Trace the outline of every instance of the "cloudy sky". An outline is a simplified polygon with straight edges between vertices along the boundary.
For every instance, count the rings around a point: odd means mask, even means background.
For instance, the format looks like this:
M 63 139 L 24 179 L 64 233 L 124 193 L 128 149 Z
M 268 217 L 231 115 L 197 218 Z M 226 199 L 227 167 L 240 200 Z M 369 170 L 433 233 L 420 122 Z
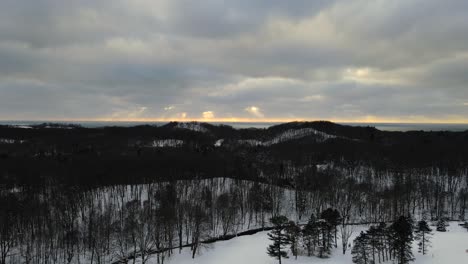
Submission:
M 291 0 L 199 0 L 0 0 L 0 120 L 188 120 L 273 121 L 326 119 L 336 121 L 439 122 L 468 122 L 468 0 Z

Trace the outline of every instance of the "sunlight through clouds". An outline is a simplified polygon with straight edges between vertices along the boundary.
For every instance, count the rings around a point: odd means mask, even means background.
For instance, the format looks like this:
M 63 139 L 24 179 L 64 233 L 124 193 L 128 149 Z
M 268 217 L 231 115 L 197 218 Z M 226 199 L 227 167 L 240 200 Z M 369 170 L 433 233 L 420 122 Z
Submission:
M 459 105 L 468 100 L 467 77 L 468 55 L 468 2 L 459 0 L 425 0 L 422 13 L 420 0 L 370 1 L 353 0 L 283 1 L 227 1 L 213 0 L 206 2 L 179 0 L 119 0 L 110 2 L 105 0 L 64 2 L 55 0 L 25 1 L 5 0 L 0 9 L 0 119 L 22 119 L 26 120 L 69 119 L 89 120 L 111 118 L 144 118 L 150 120 L 165 120 L 178 117 L 178 113 L 193 113 L 190 118 L 219 120 L 258 119 L 288 120 L 292 119 L 365 120 L 367 115 L 375 115 L 377 120 L 414 120 L 414 115 L 424 120 L 452 122 L 468 121 L 468 108 Z M 353 104 L 353 115 L 338 106 Z M 140 113 L 139 106 L 147 107 Z
M 246 111 L 255 117 L 259 118 L 263 118 L 264 116 L 264 115 L 260 110 L 258 107 L 254 106 L 250 106 L 250 107 L 245 108 L 245 112 Z
M 203 120 L 204 119 L 208 119 L 206 120 L 213 119 L 215 116 L 213 111 L 212 111 L 206 111 L 202 113 Z

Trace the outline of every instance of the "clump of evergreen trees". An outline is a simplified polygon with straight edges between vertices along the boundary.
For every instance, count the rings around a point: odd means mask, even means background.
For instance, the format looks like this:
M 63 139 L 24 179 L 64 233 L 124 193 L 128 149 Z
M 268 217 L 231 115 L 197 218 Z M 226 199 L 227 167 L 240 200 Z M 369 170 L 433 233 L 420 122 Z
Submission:
M 415 260 L 412 250 L 412 244 L 414 240 L 418 241 L 418 251 L 424 255 L 428 252 L 432 235 L 432 230 L 426 221 L 422 220 L 414 224 L 411 217 L 400 216 L 396 221 L 389 225 L 383 222 L 377 225 L 372 226 L 366 231 L 362 231 L 354 240 L 354 245 L 351 252 L 353 263 L 361 264 L 382 263 L 390 261 L 400 264 L 405 264 Z M 321 213 L 318 219 L 313 213 L 306 224 L 301 226 L 283 216 L 277 216 L 270 219 L 274 229 L 268 235 L 272 242 L 267 249 L 267 253 L 272 257 L 277 258 L 280 264 L 283 258 L 288 258 L 288 247 L 293 256 L 297 257 L 299 255 L 316 256 L 320 258 L 328 258 L 331 254 L 332 248 L 337 246 L 336 228 L 342 220 L 338 211 L 333 209 L 327 209 Z
M 379 263 L 392 260 L 399 264 L 404 264 L 414 260 L 414 257 L 412 251 L 412 243 L 414 239 L 413 230 L 413 220 L 409 217 L 400 216 L 394 223 L 389 226 L 387 226 L 384 222 L 377 226 L 371 226 L 369 230 L 365 232 L 361 232 L 359 236 L 354 241 L 354 246 L 352 250 L 353 259 L 353 263 L 361 264 L 374 263 Z M 430 229 L 422 221 L 418 223 L 417 232 L 421 235 L 417 235 L 425 238 L 419 241 L 424 244 L 424 255 L 427 251 L 427 248 L 429 244 L 429 235 Z
M 371 263 L 382 262 L 394 259 L 392 250 L 391 229 L 384 223 L 379 224 L 381 225 L 375 226 L 371 226 L 369 230 L 365 232 L 363 231 L 356 238 L 354 241 L 354 245 L 351 252 L 353 256 L 353 263 L 364 264 Z
M 308 256 L 317 256 L 321 258 L 325 258 L 331 256 L 331 249 L 337 246 L 337 227 L 341 220 L 341 214 L 335 209 L 329 208 L 321 213 L 320 218 L 317 218 L 312 214 L 307 224 L 302 227 L 298 225 L 293 221 L 289 221 L 285 216 L 277 216 L 270 219 L 274 229 L 268 234 L 269 238 L 272 242 L 267 249 L 267 253 L 272 257 L 277 258 L 280 264 L 282 258 L 289 258 L 285 249 L 289 247 L 292 254 L 296 257 L 301 254 L 305 254 Z

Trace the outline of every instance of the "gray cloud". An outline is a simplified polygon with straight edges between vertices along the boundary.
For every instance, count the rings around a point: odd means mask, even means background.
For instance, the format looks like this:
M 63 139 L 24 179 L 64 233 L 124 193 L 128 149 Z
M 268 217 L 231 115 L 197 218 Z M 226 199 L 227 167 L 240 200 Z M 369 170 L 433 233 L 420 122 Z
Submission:
M 23 1 L 4 0 L 0 5 L 0 119 L 146 119 L 203 118 L 203 112 L 213 112 L 215 118 L 373 120 L 443 121 L 468 121 L 468 78 L 468 3 L 463 0 L 430 0 L 366 1 L 362 0 L 332 1 L 235 1 L 143 0 L 127 1 L 82 0 L 70 1 L 47 0 Z

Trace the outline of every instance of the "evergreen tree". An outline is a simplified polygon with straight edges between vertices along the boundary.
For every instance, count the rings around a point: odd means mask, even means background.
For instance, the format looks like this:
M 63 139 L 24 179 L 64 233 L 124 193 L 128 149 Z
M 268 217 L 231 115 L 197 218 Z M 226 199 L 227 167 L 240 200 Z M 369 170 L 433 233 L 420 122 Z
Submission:
M 319 219 L 316 223 L 318 231 L 317 243 L 318 249 L 318 255 L 321 259 L 322 258 L 328 257 L 331 253 L 331 248 L 333 237 L 332 239 L 331 231 L 332 227 L 331 226 L 327 221 L 323 219 Z
M 446 226 L 447 226 L 445 221 L 444 218 L 441 217 L 441 219 L 440 217 L 437 223 L 437 227 L 436 230 L 440 232 L 446 232 L 447 230 L 446 231 Z
M 427 253 L 427 250 L 430 245 L 430 238 L 432 234 L 431 231 L 432 231 L 428 225 L 426 221 L 423 220 L 418 222 L 415 232 L 416 234 L 415 238 L 418 242 L 419 249 L 417 250 L 424 255 Z
M 377 262 L 376 261 L 376 255 L 378 255 L 379 259 L 379 263 L 381 258 L 380 256 L 381 242 L 381 240 L 379 235 L 379 231 L 380 231 L 377 227 L 371 226 L 369 230 L 367 232 L 368 242 L 370 250 L 370 255 L 373 263 Z
M 272 257 L 277 258 L 280 264 L 282 258 L 288 258 L 287 252 L 284 250 L 287 246 L 289 244 L 289 240 L 288 236 L 284 231 L 285 227 L 288 222 L 288 217 L 282 216 L 271 217 L 270 222 L 273 224 L 274 228 L 269 234 L 268 232 L 269 239 L 274 243 L 268 246 L 267 251 L 268 255 Z
M 382 261 L 386 261 L 390 259 L 389 253 L 388 238 L 388 229 L 386 225 L 386 223 L 382 222 L 376 227 L 376 233 L 379 241 L 378 245 L 379 259 L 379 263 L 382 259 Z
M 304 228 L 303 233 L 303 237 L 304 245 L 307 251 L 307 255 L 310 256 L 315 253 L 315 248 L 317 244 L 319 232 L 318 226 L 315 220 L 315 215 L 312 214 L 307 224 Z
M 414 260 L 412 252 L 413 232 L 413 224 L 411 218 L 402 216 L 390 226 L 391 248 L 395 255 L 398 264 L 405 264 L 410 262 Z
M 287 227 L 286 228 L 286 232 L 288 236 L 290 247 L 292 253 L 295 257 L 297 259 L 298 252 L 301 235 L 301 229 L 294 221 L 290 221 Z
M 329 225 L 333 230 L 334 231 L 334 235 L 335 247 L 337 247 L 337 227 L 340 223 L 342 219 L 341 215 L 338 210 L 330 208 L 327 209 L 321 213 L 321 218 L 326 220 Z
M 353 264 L 354 263 L 359 264 L 365 264 L 370 263 L 369 256 L 369 247 L 368 238 L 367 234 L 362 231 L 361 231 L 360 235 L 354 239 L 354 245 L 351 251 Z

